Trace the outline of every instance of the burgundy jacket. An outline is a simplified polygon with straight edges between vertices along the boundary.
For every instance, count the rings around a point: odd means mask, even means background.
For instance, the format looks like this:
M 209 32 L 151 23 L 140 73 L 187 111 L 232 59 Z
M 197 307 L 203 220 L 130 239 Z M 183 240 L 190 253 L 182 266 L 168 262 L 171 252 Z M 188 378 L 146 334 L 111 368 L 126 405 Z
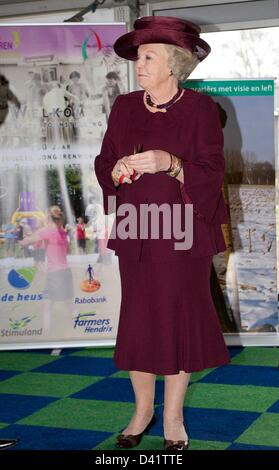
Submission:
M 173 236 L 169 239 L 162 238 L 161 225 L 159 239 L 141 240 L 139 226 L 136 239 L 110 238 L 107 246 L 115 251 L 116 255 L 131 259 L 140 259 L 142 244 L 148 242 L 153 260 L 160 260 L 177 256 L 188 258 L 207 256 L 226 250 L 221 225 L 228 222 L 228 209 L 223 198 L 222 187 L 225 170 L 225 164 L 223 152 L 223 135 L 217 106 L 212 97 L 185 88 L 184 96 L 165 112 L 150 113 L 143 103 L 143 90 L 133 92 L 118 96 L 113 105 L 109 118 L 108 127 L 104 136 L 100 154 L 96 157 L 94 166 L 97 178 L 103 192 L 104 210 L 108 215 L 108 196 L 116 196 L 116 210 L 122 203 L 132 203 L 139 210 L 140 204 L 149 204 L 154 203 L 159 206 L 164 203 L 181 205 L 183 209 L 180 213 L 184 214 L 184 204 L 193 204 L 193 246 L 187 250 L 174 250 L 174 242 L 180 241 Z M 116 188 L 111 178 L 111 171 L 118 159 L 134 153 L 134 147 L 138 144 L 143 144 L 143 151 L 159 149 L 173 153 L 183 159 L 184 184 L 163 172 L 143 175 L 130 185 L 122 184 Z M 126 216 L 115 215 L 114 229 L 121 220 Z M 183 227 L 188 222 L 182 217 Z

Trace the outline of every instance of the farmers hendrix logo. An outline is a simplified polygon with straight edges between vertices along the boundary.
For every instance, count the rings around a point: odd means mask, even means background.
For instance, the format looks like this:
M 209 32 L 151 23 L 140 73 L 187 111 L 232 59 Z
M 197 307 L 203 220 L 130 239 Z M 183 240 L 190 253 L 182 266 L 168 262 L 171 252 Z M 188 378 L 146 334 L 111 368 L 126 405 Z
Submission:
M 12 35 L 12 39 L 8 39 L 0 35 L 0 50 L 10 50 L 17 49 L 20 45 L 21 41 L 20 37 L 20 33 L 18 31 L 14 31 L 10 34 Z
M 93 310 L 92 312 L 84 313 L 78 313 L 78 315 L 77 316 L 73 318 L 74 322 L 74 329 L 80 328 L 83 329 L 84 333 L 99 333 L 110 332 L 112 331 L 112 327 L 110 325 L 111 320 L 109 319 L 99 319 L 95 318 L 96 314 Z

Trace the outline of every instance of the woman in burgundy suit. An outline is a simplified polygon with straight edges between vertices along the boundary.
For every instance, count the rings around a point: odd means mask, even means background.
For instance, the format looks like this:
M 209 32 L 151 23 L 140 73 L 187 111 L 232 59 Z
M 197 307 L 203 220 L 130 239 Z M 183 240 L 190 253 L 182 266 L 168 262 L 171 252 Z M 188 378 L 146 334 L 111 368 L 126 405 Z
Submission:
M 225 170 L 223 151 L 223 136 L 216 104 L 210 97 L 180 86 L 192 71 L 210 52 L 210 46 L 199 37 L 200 28 L 195 24 L 178 18 L 157 16 L 137 19 L 134 24 L 135 29 L 117 39 L 113 47 L 118 56 L 135 61 L 135 70 L 141 90 L 118 96 L 113 105 L 100 152 L 95 161 L 95 171 L 103 193 L 105 214 L 116 210 L 115 222 L 108 244 L 118 256 L 122 291 L 121 306 L 114 359 L 117 368 L 129 371 L 136 402 L 135 412 L 129 424 L 116 439 L 118 447 L 134 447 L 155 421 L 154 410 L 154 392 L 156 375 L 165 375 L 164 418 L 164 450 L 188 449 L 189 441 L 183 422 L 183 404 L 191 372 L 226 364 L 229 360 L 210 290 L 210 274 L 213 255 L 226 249 L 221 227 L 227 220 L 227 212 L 221 189 Z

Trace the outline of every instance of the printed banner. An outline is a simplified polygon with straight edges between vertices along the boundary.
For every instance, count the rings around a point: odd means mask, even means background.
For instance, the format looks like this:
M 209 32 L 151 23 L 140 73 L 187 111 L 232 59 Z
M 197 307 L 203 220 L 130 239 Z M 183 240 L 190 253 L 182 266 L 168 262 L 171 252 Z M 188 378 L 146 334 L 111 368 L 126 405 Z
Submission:
M 230 223 L 222 227 L 227 245 L 227 252 L 215 256 L 211 279 L 212 293 L 224 332 L 231 333 L 242 332 L 271 334 L 270 344 L 277 344 L 278 320 L 277 295 L 276 228 L 275 193 L 274 113 L 274 81 L 269 79 L 246 80 L 188 80 L 184 86 L 212 96 L 218 106 L 224 134 L 225 145 L 226 175 L 223 190 L 230 211 Z
M 107 237 L 113 221 L 109 219 L 105 226 L 99 224 L 99 211 L 102 204 L 102 193 L 93 170 L 94 158 L 99 152 L 112 104 L 117 96 L 128 91 L 127 62 L 115 55 L 112 47 L 116 39 L 127 31 L 124 24 L 108 25 L 95 24 L 71 25 L 65 23 L 52 26 L 15 25 L 0 26 L 0 276 L 0 347 L 53 343 L 114 340 L 116 335 L 120 301 L 120 283 L 117 258 L 112 250 L 106 248 Z

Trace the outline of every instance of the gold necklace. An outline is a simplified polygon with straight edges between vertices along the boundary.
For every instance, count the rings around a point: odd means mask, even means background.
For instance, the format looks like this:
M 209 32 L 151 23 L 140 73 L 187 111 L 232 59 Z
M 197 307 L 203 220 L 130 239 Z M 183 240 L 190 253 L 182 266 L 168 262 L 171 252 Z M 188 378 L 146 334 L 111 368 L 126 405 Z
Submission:
M 152 106 L 149 105 L 147 101 L 147 92 L 145 89 L 143 96 L 143 98 L 144 104 L 149 111 L 154 113 L 159 112 L 167 112 L 167 108 L 160 108 Z M 178 100 L 180 100 L 183 95 L 185 91 L 185 89 L 182 89 L 182 91 L 180 94 L 173 103 L 169 107 L 173 106 Z

